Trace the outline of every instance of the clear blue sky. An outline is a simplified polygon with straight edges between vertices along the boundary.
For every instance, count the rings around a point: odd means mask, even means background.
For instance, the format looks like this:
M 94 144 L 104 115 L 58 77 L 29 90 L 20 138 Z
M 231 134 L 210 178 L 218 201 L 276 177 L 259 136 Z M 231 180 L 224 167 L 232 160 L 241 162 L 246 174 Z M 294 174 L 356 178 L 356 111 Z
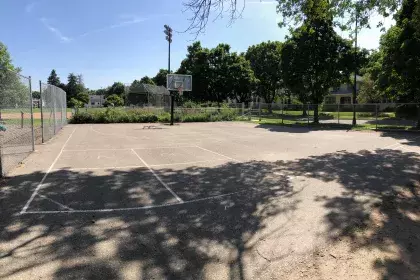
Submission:
M 33 79 L 46 81 L 51 69 L 55 68 L 62 81 L 66 81 L 68 73 L 82 74 L 87 87 L 94 89 L 110 85 L 115 81 L 128 83 L 145 75 L 154 76 L 160 68 L 167 68 L 167 43 L 164 38 L 163 25 L 168 23 L 174 30 L 183 31 L 188 25 L 189 13 L 183 13 L 182 0 L 74 0 L 70 1 L 60 0 L 0 0 L 0 40 L 7 45 L 15 65 L 21 67 L 24 75 L 31 75 Z M 244 51 L 251 45 L 268 40 L 283 40 L 287 30 L 278 28 L 279 16 L 276 12 L 276 3 L 271 1 L 247 0 L 243 16 L 232 25 L 228 27 L 228 15 L 214 22 L 210 20 L 205 33 L 196 38 L 206 47 L 213 47 L 220 43 L 229 43 L 234 51 Z M 187 47 L 196 36 L 186 33 L 175 33 L 172 46 L 172 69 L 176 70 L 185 56 Z M 380 33 L 377 28 L 361 31 L 360 44 L 367 48 L 377 48 Z M 386 26 L 391 25 L 391 20 L 387 20 Z

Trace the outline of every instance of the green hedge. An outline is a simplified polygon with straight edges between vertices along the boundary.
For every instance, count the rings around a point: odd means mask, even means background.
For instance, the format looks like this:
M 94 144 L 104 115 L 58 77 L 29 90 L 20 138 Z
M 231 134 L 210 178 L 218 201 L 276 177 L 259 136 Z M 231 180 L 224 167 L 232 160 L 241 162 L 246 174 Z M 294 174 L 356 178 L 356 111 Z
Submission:
M 170 112 L 158 111 L 152 112 L 142 109 L 107 108 L 106 110 L 102 110 L 87 112 L 81 112 L 74 114 L 70 120 L 70 123 L 76 124 L 93 123 L 145 123 L 168 122 L 170 121 Z M 230 121 L 234 120 L 238 117 L 237 110 L 233 109 L 222 109 L 209 112 L 207 111 L 194 110 L 190 111 L 180 111 L 174 113 L 174 122 L 205 122 L 226 121 Z

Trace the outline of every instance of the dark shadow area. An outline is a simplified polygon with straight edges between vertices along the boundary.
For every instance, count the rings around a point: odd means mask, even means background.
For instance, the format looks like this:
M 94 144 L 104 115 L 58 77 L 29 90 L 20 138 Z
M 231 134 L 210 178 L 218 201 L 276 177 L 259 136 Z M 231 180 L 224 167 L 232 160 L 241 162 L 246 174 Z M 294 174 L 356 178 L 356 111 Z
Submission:
M 255 235 L 266 229 L 268 218 L 295 210 L 298 201 L 292 197 L 295 193 L 286 176 L 272 175 L 277 167 L 274 163 L 252 161 L 243 163 L 229 163 L 212 167 L 192 167 L 179 170 L 168 168 L 158 170 L 160 177 L 171 186 L 171 182 L 181 182 L 173 187 L 174 191 L 185 200 L 217 195 L 222 195 L 217 198 L 165 207 L 132 211 L 123 211 L 95 213 L 16 214 L 22 209 L 44 174 L 36 173 L 14 177 L 3 182 L 0 189 L 0 249 L 0 278 L 15 277 L 40 273 L 49 267 L 56 279 L 118 279 L 129 276 L 135 279 L 201 279 L 210 276 L 215 279 L 225 277 L 224 272 L 232 279 L 245 279 L 245 272 L 250 262 L 244 261 L 244 256 L 253 250 Z M 39 194 L 27 210 L 64 210 L 57 202 L 77 209 L 94 209 L 104 207 L 118 207 L 123 208 L 141 204 L 144 196 L 149 200 L 143 205 L 170 203 L 172 199 L 165 188 L 156 185 L 144 169 L 133 169 L 129 171 L 112 170 L 102 173 L 67 171 L 55 171 L 49 174 Z M 216 269 L 221 265 L 228 270 L 223 272 Z M 287 199 L 288 203 L 279 203 L 279 199 Z M 234 195 L 223 195 L 235 191 Z
M 382 132 L 381 135 L 383 137 L 391 137 L 404 144 L 404 145 L 415 146 L 420 146 L 420 131 L 418 132 L 401 133 L 395 132 Z
M 269 131 L 276 132 L 299 133 L 307 133 L 312 131 L 335 130 L 351 130 L 353 126 L 345 124 L 334 124 L 328 123 L 322 124 L 324 123 L 316 124 L 310 123 L 309 125 L 304 123 L 298 124 L 260 124 L 255 127 L 265 129 Z
M 317 201 L 323 201 L 325 207 L 330 210 L 326 217 L 330 228 L 331 239 L 335 241 L 344 238 L 350 238 L 354 247 L 377 248 L 383 252 L 394 253 L 395 258 L 388 258 L 380 260 L 371 265 L 381 273 L 384 279 L 419 279 L 420 271 L 420 196 L 420 158 L 419 154 L 388 149 L 378 149 L 374 151 L 361 151 L 357 153 L 350 153 L 345 151 L 306 158 L 290 162 L 277 162 L 281 170 L 294 176 L 303 176 L 315 178 L 326 182 L 338 182 L 345 188 L 340 196 L 328 197 L 328 184 L 325 184 L 325 195 L 316 198 Z

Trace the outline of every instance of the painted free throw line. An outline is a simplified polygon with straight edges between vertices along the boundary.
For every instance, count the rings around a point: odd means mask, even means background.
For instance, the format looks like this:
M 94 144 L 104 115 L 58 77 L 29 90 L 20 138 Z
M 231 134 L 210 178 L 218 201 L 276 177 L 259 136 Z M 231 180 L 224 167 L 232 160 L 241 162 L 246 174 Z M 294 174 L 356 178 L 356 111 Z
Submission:
M 190 204 L 203 201 L 216 199 L 237 194 L 247 192 L 250 190 L 245 190 L 224 194 L 203 198 L 167 204 L 161 205 L 154 205 L 138 207 L 122 208 L 97 209 L 87 210 L 68 210 L 46 211 L 27 211 L 21 214 L 61 214 L 82 213 L 100 213 L 117 212 L 134 211 L 139 210 L 143 210 L 159 208 L 163 208 L 173 206 L 178 206 L 183 205 Z
M 21 214 L 25 213 L 33 200 L 42 186 L 48 175 L 51 171 L 56 163 L 63 152 L 65 147 L 77 129 L 77 126 L 72 132 L 66 141 L 63 145 L 59 153 L 47 171 L 44 175 L 42 179 L 38 185 L 25 205 L 22 209 L 20 213 Z
M 163 181 L 149 165 L 138 155 L 134 149 L 131 149 L 131 150 L 138 158 L 151 172 L 155 177 L 170 193 L 181 203 L 184 201 L 164 182 Z

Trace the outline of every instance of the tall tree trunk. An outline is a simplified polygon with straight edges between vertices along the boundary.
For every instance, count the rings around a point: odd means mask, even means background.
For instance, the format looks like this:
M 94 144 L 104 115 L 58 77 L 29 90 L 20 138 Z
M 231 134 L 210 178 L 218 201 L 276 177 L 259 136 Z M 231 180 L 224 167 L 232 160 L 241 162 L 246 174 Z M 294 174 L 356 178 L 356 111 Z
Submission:
M 303 117 L 307 117 L 307 115 L 306 104 L 301 105 L 303 106 L 302 115 Z
M 418 105 L 417 106 L 417 124 L 416 128 L 419 128 L 420 130 L 420 104 Z
M 319 116 L 318 112 L 319 104 L 317 103 L 313 106 L 315 106 L 314 111 L 314 123 L 317 124 L 319 123 Z
M 272 114 L 272 102 L 268 103 L 267 104 L 269 113 Z

